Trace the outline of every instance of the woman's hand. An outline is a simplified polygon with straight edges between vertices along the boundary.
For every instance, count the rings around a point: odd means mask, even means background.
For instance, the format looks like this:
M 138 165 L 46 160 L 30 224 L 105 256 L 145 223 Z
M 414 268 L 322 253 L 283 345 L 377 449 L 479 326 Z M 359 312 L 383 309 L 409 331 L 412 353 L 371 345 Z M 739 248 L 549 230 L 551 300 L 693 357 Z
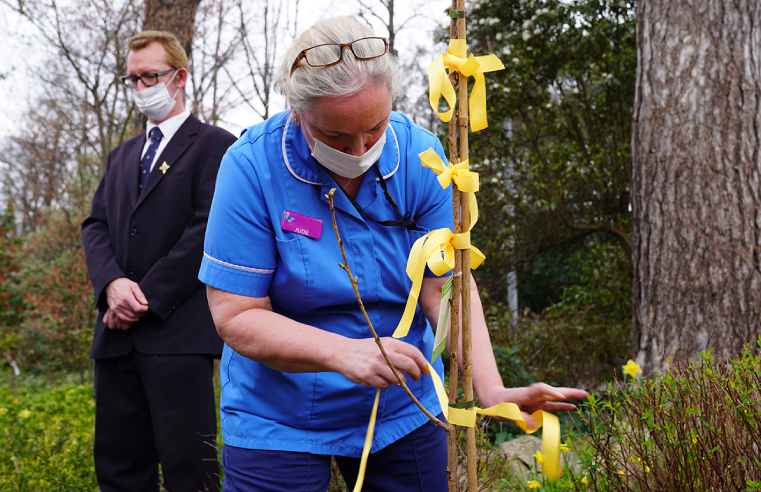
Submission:
M 532 429 L 538 427 L 538 422 L 530 415 L 539 409 L 550 412 L 569 411 L 577 408 L 573 404 L 566 402 L 567 399 L 585 399 L 587 394 L 584 390 L 572 388 L 558 388 L 542 383 L 535 383 L 526 387 L 512 388 L 506 388 L 500 385 L 493 385 L 479 392 L 479 399 L 486 408 L 505 402 L 515 403 L 520 409 L 528 427 Z
M 345 339 L 345 347 L 332 370 L 340 373 L 353 382 L 382 389 L 387 389 L 393 384 L 397 384 L 397 380 L 382 354 L 374 339 Z M 403 341 L 389 337 L 381 339 L 384 348 L 390 360 L 406 384 L 407 376 L 416 381 L 423 375 L 428 374 L 428 363 L 423 354 L 415 347 Z

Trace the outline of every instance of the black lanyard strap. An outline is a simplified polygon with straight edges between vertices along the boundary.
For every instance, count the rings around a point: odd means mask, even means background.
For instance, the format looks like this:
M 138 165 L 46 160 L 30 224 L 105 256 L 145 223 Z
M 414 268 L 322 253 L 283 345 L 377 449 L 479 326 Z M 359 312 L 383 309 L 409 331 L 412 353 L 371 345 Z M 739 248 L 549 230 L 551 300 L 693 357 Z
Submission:
M 346 190 L 338 184 L 338 186 L 359 213 L 362 216 L 382 226 L 403 226 L 410 230 L 418 230 L 415 220 L 411 216 L 410 212 L 406 212 L 403 216 L 399 210 L 387 188 L 386 183 L 379 169 L 377 161 L 374 166 L 378 172 L 380 184 L 386 199 L 396 214 L 402 220 L 393 220 L 379 221 L 368 215 L 364 210 Z

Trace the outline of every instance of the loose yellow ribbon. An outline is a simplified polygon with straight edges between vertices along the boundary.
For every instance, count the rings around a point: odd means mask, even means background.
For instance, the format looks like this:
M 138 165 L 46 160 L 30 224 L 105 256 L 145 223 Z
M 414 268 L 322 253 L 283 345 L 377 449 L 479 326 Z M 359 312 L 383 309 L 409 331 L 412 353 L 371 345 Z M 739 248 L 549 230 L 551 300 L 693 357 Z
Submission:
M 535 429 L 529 429 L 519 408 L 516 404 L 506 402 L 484 409 L 477 407 L 466 409 L 450 407 L 443 384 L 436 370 L 428 362 L 428 367 L 443 414 L 449 424 L 465 427 L 475 427 L 477 415 L 496 416 L 513 420 L 519 428 L 528 434 L 532 434 L 543 427 L 542 444 L 542 451 L 544 455 L 543 474 L 552 481 L 558 480 L 561 475 L 560 460 L 560 430 L 558 417 L 548 412 L 538 410 L 530 415 L 540 423 Z M 357 478 L 353 492 L 360 492 L 364 481 L 367 462 L 372 445 L 374 430 L 376 421 L 380 390 L 376 390 L 376 394 L 366 435 Z
M 429 81 L 429 100 L 432 108 L 443 121 L 449 122 L 454 111 L 456 100 L 456 94 L 445 69 L 456 70 L 467 77 L 474 75 L 475 81 L 469 100 L 470 121 L 471 129 L 474 133 L 488 126 L 486 111 L 486 94 L 484 73 L 505 69 L 504 65 L 495 55 L 473 56 L 467 57 L 467 50 L 466 39 L 451 39 L 447 52 L 438 56 L 428 67 Z M 438 112 L 439 97 L 444 97 L 450 109 L 442 113 Z
M 380 389 L 377 389 L 369 423 L 359 467 L 357 479 L 353 492 L 360 492 L 362 487 L 365 475 L 367 461 L 372 445 L 375 423 L 376 423 L 377 409 L 379 401 Z
M 464 409 L 449 406 L 448 399 L 442 382 L 434 368 L 429 363 L 428 368 L 431 375 L 441 408 L 448 423 L 464 427 L 475 427 L 477 415 L 496 416 L 513 420 L 519 428 L 528 434 L 533 433 L 543 427 L 542 442 L 542 451 L 545 457 L 543 468 L 543 474 L 549 479 L 554 481 L 560 478 L 560 430 L 558 417 L 546 411 L 538 410 L 531 415 L 540 424 L 534 429 L 529 429 L 519 408 L 516 404 L 506 402 L 484 409 L 477 407 Z

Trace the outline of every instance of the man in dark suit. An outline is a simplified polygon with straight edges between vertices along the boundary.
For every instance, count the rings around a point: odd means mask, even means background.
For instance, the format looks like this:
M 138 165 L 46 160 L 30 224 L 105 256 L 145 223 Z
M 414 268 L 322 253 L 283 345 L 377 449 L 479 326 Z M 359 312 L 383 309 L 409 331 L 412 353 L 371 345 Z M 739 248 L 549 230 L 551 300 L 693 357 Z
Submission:
M 204 235 L 218 168 L 223 155 L 235 139 L 229 132 L 200 122 L 183 105 L 183 88 L 187 81 L 187 56 L 177 39 L 167 32 L 147 31 L 130 38 L 125 84 L 130 87 L 138 109 L 148 117 L 147 133 L 131 139 L 110 152 L 105 171 L 92 202 L 91 215 L 83 222 L 82 231 L 86 260 L 99 312 L 90 356 L 95 360 L 96 422 L 94 456 L 100 491 L 159 491 L 159 462 L 166 491 L 173 492 L 216 490 L 219 483 L 215 445 L 216 419 L 212 378 L 214 358 L 221 356 L 222 342 L 217 334 L 208 307 L 204 286 L 196 279 L 203 254 Z

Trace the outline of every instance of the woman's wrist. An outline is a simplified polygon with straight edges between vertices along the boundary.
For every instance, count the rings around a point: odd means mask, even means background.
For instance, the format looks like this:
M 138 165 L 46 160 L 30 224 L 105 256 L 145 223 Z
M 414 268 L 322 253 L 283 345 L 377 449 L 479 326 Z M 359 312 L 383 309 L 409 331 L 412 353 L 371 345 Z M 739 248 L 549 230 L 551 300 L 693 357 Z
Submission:
M 501 383 L 493 383 L 476 388 L 476 393 L 482 406 L 486 408 L 505 402 L 513 402 L 513 400 L 516 395 L 516 390 L 519 388 L 507 388 Z

